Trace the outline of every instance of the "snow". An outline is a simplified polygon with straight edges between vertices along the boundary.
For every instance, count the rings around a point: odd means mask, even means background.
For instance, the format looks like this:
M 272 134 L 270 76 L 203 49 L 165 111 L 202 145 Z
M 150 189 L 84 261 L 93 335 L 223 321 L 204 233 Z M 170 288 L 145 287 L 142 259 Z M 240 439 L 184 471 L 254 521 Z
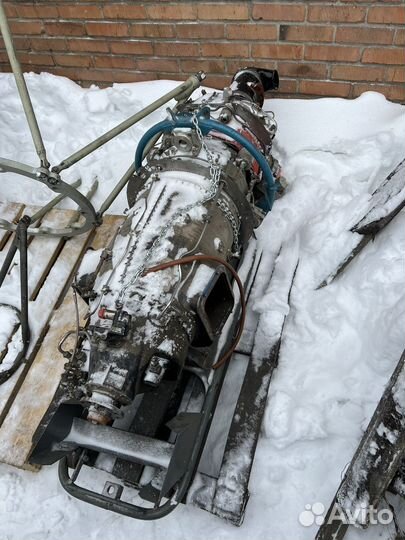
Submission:
M 16 312 L 6 305 L 0 305 L 0 351 L 2 351 L 8 344 L 12 335 L 14 328 L 18 321 L 18 317 Z
M 266 99 L 265 109 L 274 111 L 278 127 L 274 148 L 289 184 L 284 196 L 277 201 L 257 233 L 265 252 L 258 277 L 265 283 L 282 245 L 298 251 L 299 261 L 281 350 L 280 365 L 273 375 L 262 434 L 258 446 L 250 485 L 251 495 L 243 525 L 239 530 L 195 508 L 182 506 L 162 521 L 141 523 L 90 506 L 69 497 L 58 484 L 56 467 L 45 468 L 36 474 L 0 465 L 0 537 L 11 540 L 56 538 L 127 539 L 136 535 L 151 540 L 167 536 L 174 540 L 192 538 L 298 540 L 315 536 L 316 526 L 304 527 L 297 521 L 306 504 L 322 502 L 326 509 L 405 345 L 405 281 L 404 264 L 405 242 L 405 212 L 401 212 L 332 284 L 320 290 L 315 289 L 357 241 L 349 229 L 368 211 L 372 192 L 404 157 L 405 129 L 405 107 L 388 102 L 380 94 L 368 92 L 353 101 L 331 98 L 311 100 Z M 53 165 L 178 84 L 172 81 L 112 85 L 106 89 L 83 89 L 67 79 L 44 73 L 26 76 L 50 160 Z M 137 141 L 148 128 L 165 117 L 165 106 L 63 174 L 66 181 L 82 178 L 81 192 L 87 191 L 96 176 L 100 183 L 93 201 L 97 208 L 133 159 Z M 0 73 L 0 156 L 34 165 L 38 163 L 11 75 Z M 1 200 L 41 204 L 53 197 L 46 187 L 12 175 L 1 175 Z M 276 290 L 262 291 L 253 300 L 258 311 L 271 321 L 287 312 L 285 302 L 277 301 Z M 351 529 L 346 538 L 376 538 L 376 529 L 361 532 Z M 122 212 L 126 205 L 124 192 L 115 202 L 110 212 Z M 387 528 L 377 531 L 388 538 Z

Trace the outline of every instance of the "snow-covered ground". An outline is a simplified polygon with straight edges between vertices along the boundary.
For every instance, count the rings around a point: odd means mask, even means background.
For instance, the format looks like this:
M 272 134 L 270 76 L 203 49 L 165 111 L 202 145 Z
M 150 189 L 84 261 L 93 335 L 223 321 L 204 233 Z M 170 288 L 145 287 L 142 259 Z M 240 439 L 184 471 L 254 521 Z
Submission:
M 298 235 L 300 259 L 279 365 L 274 375 L 251 480 L 251 496 L 243 525 L 239 530 L 202 511 L 185 506 L 158 522 L 139 522 L 94 508 L 69 497 L 59 485 L 55 466 L 34 474 L 0 465 L 0 540 L 87 539 L 118 540 L 132 538 L 183 540 L 190 538 L 294 540 L 313 538 L 317 526 L 303 527 L 298 518 L 306 505 L 318 502 L 327 507 L 405 344 L 405 212 L 400 213 L 332 285 L 319 290 L 315 288 L 351 247 L 352 235 L 346 231 L 367 211 L 370 193 L 405 156 L 405 107 L 388 102 L 379 94 L 369 92 L 352 101 L 335 98 L 307 100 L 268 99 L 264 108 L 274 111 L 279 128 L 274 149 L 290 185 L 282 199 L 278 200 L 258 232 L 266 254 L 264 262 L 270 268 L 281 243 Z M 54 164 L 176 85 L 168 81 L 116 85 L 106 89 L 83 89 L 69 80 L 47 74 L 26 76 L 50 160 Z M 82 177 L 84 192 L 96 175 L 101 183 L 94 201 L 96 208 L 133 159 L 137 141 L 148 127 L 165 116 L 165 110 L 158 111 L 68 171 L 64 178 L 69 181 Z M 0 74 L 0 156 L 35 165 L 37 160 L 11 75 Z M 43 203 L 51 197 L 46 188 L 6 174 L 1 179 L 1 200 Z M 346 538 L 388 538 L 393 528 L 373 529 L 366 532 L 351 530 Z M 267 295 L 255 300 L 255 308 L 263 313 L 281 309 Z M 126 206 L 124 193 L 114 204 L 111 211 L 121 212 Z

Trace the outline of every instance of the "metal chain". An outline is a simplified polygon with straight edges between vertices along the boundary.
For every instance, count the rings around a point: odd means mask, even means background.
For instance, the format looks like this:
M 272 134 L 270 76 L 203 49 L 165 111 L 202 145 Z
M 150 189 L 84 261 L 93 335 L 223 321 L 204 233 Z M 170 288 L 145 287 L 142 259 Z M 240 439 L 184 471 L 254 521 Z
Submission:
M 210 165 L 210 181 L 209 188 L 202 199 L 186 206 L 175 212 L 170 220 L 163 226 L 158 235 L 153 242 L 151 247 L 147 252 L 141 265 L 135 270 L 133 278 L 125 285 L 123 286 L 118 295 L 116 302 L 117 306 L 122 306 L 126 291 L 129 287 L 133 285 L 146 268 L 147 263 L 152 257 L 157 247 L 175 222 L 178 219 L 193 209 L 206 203 L 215 198 L 218 192 L 221 175 L 221 168 L 217 163 L 219 159 L 219 155 L 216 156 L 207 146 L 198 122 L 198 118 L 195 111 L 192 116 L 192 122 L 194 126 L 202 147 L 206 154 L 207 160 Z
M 233 248 L 237 253 L 239 250 L 239 240 L 240 218 L 236 219 L 234 214 L 229 207 L 228 203 L 222 199 L 218 199 L 217 204 L 223 213 L 230 223 L 232 228 L 233 234 Z
M 215 191 L 212 197 L 213 198 L 217 192 L 220 179 L 221 169 L 214 163 L 213 154 L 208 147 L 205 141 L 203 134 L 199 125 L 196 112 L 194 112 L 192 118 L 192 122 L 194 126 L 202 147 L 207 155 L 207 159 L 210 164 L 211 186 L 214 185 Z M 239 231 L 240 223 L 235 218 L 226 201 L 222 199 L 218 199 L 216 203 L 230 223 L 233 231 L 234 242 L 234 248 L 238 251 L 239 237 Z M 216 179 L 216 174 L 219 169 L 219 177 Z

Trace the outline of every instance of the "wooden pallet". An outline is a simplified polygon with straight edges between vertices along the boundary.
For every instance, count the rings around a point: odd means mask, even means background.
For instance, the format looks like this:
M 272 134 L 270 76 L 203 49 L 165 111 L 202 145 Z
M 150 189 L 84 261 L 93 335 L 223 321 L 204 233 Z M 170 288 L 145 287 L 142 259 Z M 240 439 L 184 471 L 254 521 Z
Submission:
M 100 227 L 76 237 L 64 239 L 40 236 L 30 238 L 28 251 L 29 313 L 31 340 L 26 361 L 8 381 L 0 386 L 0 462 L 22 468 L 33 468 L 27 463 L 32 449 L 31 439 L 54 395 L 66 360 L 57 350 L 57 346 L 62 336 L 69 330 L 73 329 L 75 317 L 75 309 L 70 285 L 84 255 L 89 249 L 98 250 L 105 247 L 123 221 L 123 216 L 115 215 L 106 215 Z M 12 290 L 19 290 L 18 253 L 0 292 L 0 302 L 11 303 L 19 308 L 19 297 L 10 299 Z M 61 228 L 78 219 L 79 215 L 75 210 L 52 209 L 42 220 L 41 224 Z M 24 214 L 31 215 L 38 209 L 15 203 L 0 203 L 0 217 L 9 220 L 16 220 Z M 0 229 L 0 266 L 12 241 L 12 234 Z M 85 316 L 87 305 L 79 297 L 79 309 L 80 317 Z M 17 339 L 15 332 L 11 340 Z

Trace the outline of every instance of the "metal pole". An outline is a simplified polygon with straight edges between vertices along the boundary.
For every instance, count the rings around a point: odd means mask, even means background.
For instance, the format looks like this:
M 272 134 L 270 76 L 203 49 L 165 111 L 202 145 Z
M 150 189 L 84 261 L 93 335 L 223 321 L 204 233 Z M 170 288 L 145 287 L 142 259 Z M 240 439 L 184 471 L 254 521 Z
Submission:
M 0 287 L 1 287 L 8 272 L 13 259 L 16 253 L 18 246 L 17 237 L 15 236 L 7 254 L 0 270 Z
M 191 76 L 183 83 L 171 91 L 167 93 L 137 113 L 132 116 L 84 147 L 65 159 L 58 165 L 52 168 L 53 172 L 59 173 L 76 163 L 100 147 L 138 122 L 172 99 L 183 100 L 187 98 L 194 90 L 200 86 L 205 77 L 203 71 Z
M 19 243 L 20 265 L 20 280 L 21 302 L 21 320 L 22 338 L 24 346 L 28 346 L 30 339 L 30 335 L 28 315 L 28 258 L 27 235 L 27 230 L 31 222 L 30 217 L 25 215 L 20 220 L 16 233 Z
M 35 114 L 20 64 L 17 58 L 8 23 L 4 9 L 2 0 L 0 0 L 0 29 L 3 36 L 5 46 L 10 63 L 27 120 L 35 147 L 41 163 L 41 167 L 49 168 L 49 163 L 46 156 L 46 152 Z
M 98 216 L 101 217 L 111 205 L 122 190 L 128 182 L 131 177 L 135 171 L 135 166 L 134 161 L 129 168 L 102 204 L 98 212 Z

